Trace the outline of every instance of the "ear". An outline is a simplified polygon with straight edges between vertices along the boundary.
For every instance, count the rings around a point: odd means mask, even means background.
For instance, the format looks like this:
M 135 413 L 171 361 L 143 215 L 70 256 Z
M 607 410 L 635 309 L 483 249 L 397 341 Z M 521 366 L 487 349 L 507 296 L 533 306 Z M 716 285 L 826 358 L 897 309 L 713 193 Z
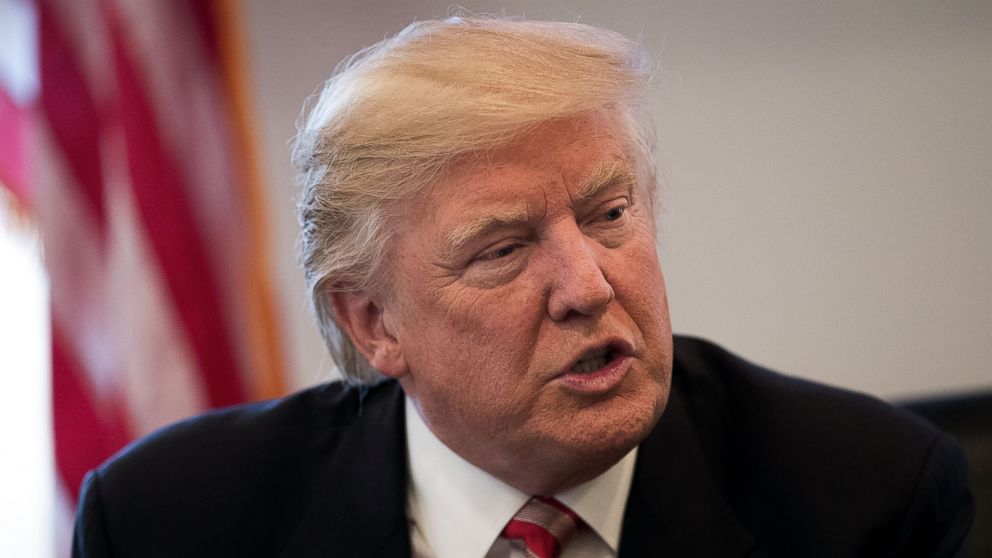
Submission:
M 331 297 L 338 325 L 342 328 L 357 349 L 372 366 L 388 377 L 396 379 L 406 375 L 408 370 L 397 340 L 388 326 L 383 306 L 364 292 L 333 292 Z

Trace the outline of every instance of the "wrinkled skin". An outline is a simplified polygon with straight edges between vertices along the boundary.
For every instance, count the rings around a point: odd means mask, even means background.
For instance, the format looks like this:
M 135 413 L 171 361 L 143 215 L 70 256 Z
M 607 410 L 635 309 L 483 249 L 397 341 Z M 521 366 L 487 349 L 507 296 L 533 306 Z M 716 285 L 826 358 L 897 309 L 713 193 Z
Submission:
M 373 297 L 337 307 L 365 313 L 360 322 L 373 339 L 355 342 L 374 366 L 398 380 L 429 427 L 446 445 L 472 463 L 524 492 L 547 495 L 579 484 L 603 472 L 639 443 L 658 420 L 667 402 L 671 379 L 672 343 L 664 281 L 655 250 L 654 222 L 644 178 L 637 176 L 626 145 L 608 113 L 596 112 L 550 122 L 486 157 L 464 161 L 420 197 L 409 201 L 391 253 L 395 263 L 392 294 L 382 299 Z M 591 377 L 568 372 L 584 352 L 607 346 L 615 356 L 610 374 Z

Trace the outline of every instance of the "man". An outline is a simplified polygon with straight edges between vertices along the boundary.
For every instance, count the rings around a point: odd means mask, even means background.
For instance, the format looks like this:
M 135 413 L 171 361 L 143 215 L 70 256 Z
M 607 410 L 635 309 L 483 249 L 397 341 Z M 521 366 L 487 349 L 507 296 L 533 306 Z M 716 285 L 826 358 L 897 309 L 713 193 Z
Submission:
M 952 556 L 959 552 L 971 515 L 962 459 L 954 443 L 931 427 L 873 399 L 775 375 L 700 340 L 673 339 L 655 243 L 656 174 L 652 159 L 654 139 L 644 101 L 651 70 L 639 47 L 612 32 L 574 24 L 457 18 L 419 23 L 357 55 L 328 82 L 300 129 L 295 154 L 301 185 L 302 260 L 317 321 L 346 383 L 333 383 L 278 401 L 221 411 L 166 429 L 130 448 L 87 477 L 74 541 L 76 556 L 573 556 Z

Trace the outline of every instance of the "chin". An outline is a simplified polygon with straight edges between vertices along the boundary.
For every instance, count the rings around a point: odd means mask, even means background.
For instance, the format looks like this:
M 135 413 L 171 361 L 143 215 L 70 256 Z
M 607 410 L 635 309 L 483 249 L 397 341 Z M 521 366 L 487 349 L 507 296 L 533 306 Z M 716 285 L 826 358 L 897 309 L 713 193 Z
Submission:
M 660 417 L 667 403 L 667 391 L 663 390 L 655 397 L 646 397 L 642 400 L 632 401 L 618 397 L 610 401 L 608 405 L 587 409 L 573 422 L 570 429 L 571 439 L 567 443 L 575 452 L 594 459 L 618 460 L 639 444 L 653 429 Z

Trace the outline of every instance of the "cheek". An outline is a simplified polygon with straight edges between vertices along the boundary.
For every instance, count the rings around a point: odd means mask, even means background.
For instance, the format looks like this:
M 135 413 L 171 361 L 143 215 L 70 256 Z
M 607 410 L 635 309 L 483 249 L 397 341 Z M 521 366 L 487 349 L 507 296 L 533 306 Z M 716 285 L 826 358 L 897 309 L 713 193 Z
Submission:
M 405 327 L 401 342 L 413 372 L 431 371 L 432 376 L 449 380 L 455 375 L 461 384 L 488 384 L 493 388 L 506 388 L 506 383 L 520 377 L 525 373 L 534 350 L 536 336 L 541 320 L 540 298 L 533 290 L 520 285 L 509 285 L 505 288 L 488 290 L 465 288 L 453 285 L 434 292 L 434 297 L 425 296 L 427 292 L 421 292 L 404 316 Z
M 529 326 L 540 319 L 539 304 L 533 290 L 524 285 L 514 282 L 501 288 L 493 289 L 453 288 L 448 290 L 442 290 L 433 303 L 439 312 L 438 318 L 445 329 L 474 342 L 482 342 L 486 345 L 518 342 L 522 342 L 528 335 Z M 526 348 L 524 344 L 517 349 Z
M 628 286 L 640 286 L 641 297 L 646 300 L 653 299 L 656 292 L 664 293 L 664 281 L 662 277 L 654 239 L 649 227 L 642 224 L 622 247 L 610 252 L 612 259 L 605 270 L 611 283 L 618 283 Z
M 653 238 L 644 234 L 632 240 L 628 246 L 629 250 L 624 250 L 615 261 L 614 272 L 609 279 L 616 293 L 618 299 L 635 320 L 646 337 L 670 336 L 670 327 L 665 282 L 655 250 Z
M 424 304 L 420 320 L 412 322 L 408 337 L 404 339 L 410 372 L 421 410 L 429 415 L 431 424 L 452 424 L 471 425 L 476 435 L 487 428 L 496 428 L 501 432 L 525 421 L 537 392 L 529 375 L 536 343 L 535 331 L 541 316 L 535 316 L 533 301 L 522 288 L 501 293 L 482 291 L 443 292 L 430 303 Z

